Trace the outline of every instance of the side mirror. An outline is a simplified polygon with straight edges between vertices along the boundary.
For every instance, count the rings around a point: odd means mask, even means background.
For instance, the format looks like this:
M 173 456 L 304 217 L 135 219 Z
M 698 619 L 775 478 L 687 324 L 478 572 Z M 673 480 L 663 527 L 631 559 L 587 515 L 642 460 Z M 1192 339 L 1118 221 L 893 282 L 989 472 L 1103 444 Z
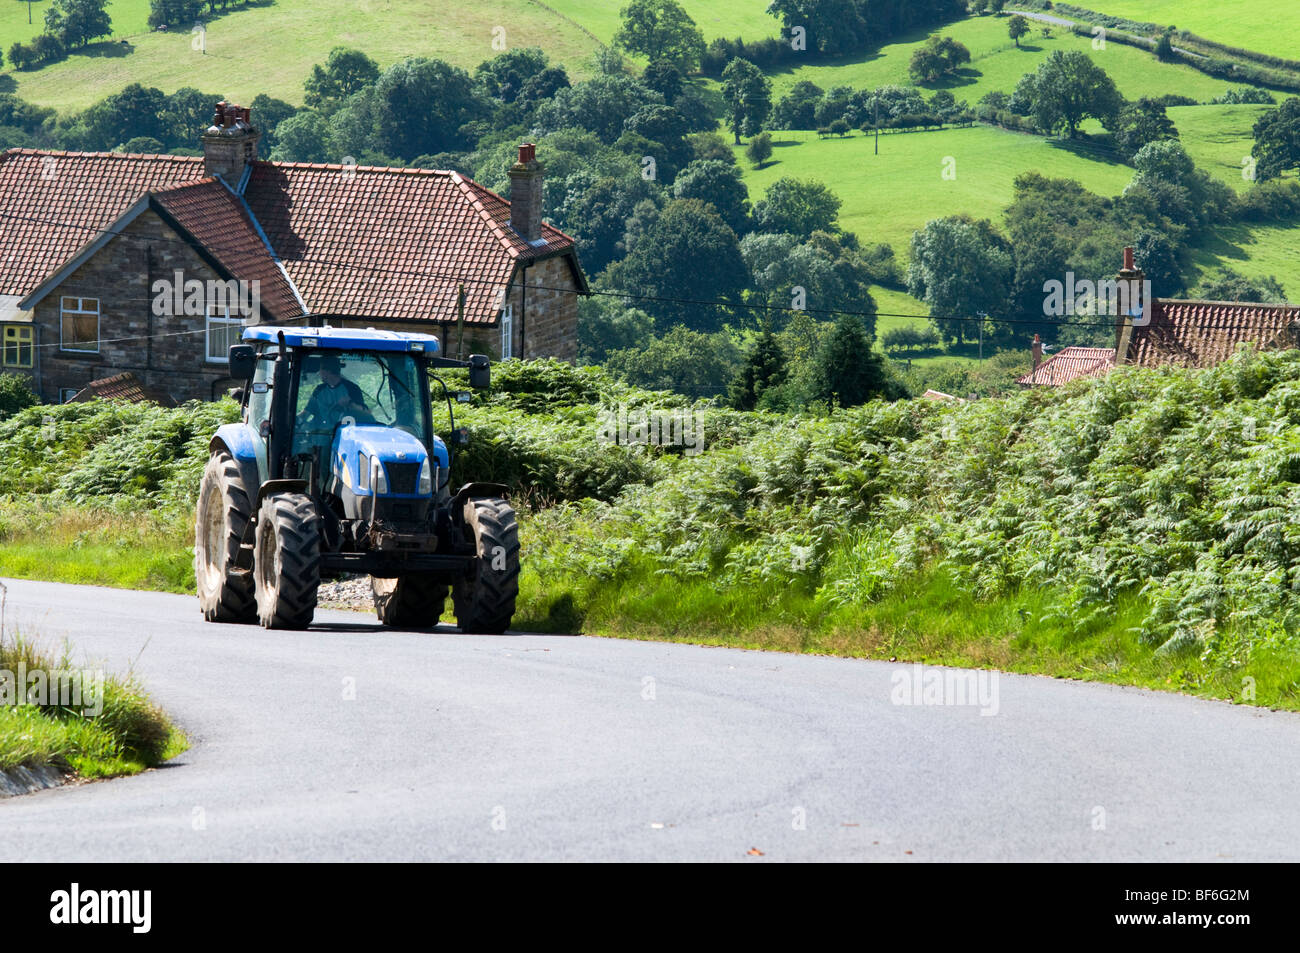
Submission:
M 230 345 L 229 352 L 229 370 L 231 378 L 238 380 L 248 380 L 253 376 L 257 359 L 255 347 L 245 344 Z
M 471 355 L 469 359 L 469 382 L 471 387 L 475 389 L 486 389 L 490 387 L 490 366 L 488 357 L 484 355 Z

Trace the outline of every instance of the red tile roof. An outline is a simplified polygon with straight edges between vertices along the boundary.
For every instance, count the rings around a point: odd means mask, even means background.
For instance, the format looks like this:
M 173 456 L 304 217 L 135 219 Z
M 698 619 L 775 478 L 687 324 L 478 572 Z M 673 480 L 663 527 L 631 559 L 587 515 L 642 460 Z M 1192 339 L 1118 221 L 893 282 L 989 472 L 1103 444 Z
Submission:
M 158 389 L 144 387 L 131 372 L 124 372 L 110 377 L 90 382 L 86 387 L 75 395 L 69 402 L 84 402 L 94 399 L 117 399 L 140 403 L 153 402 L 169 407 L 177 406 L 176 401 L 168 394 Z
M 26 295 L 99 235 L 97 231 L 114 222 L 146 193 L 191 181 L 203 176 L 203 158 L 189 157 L 60 152 L 17 149 L 0 153 L 0 294 Z
M 257 231 L 238 197 L 216 178 L 206 178 L 198 182 L 154 193 L 153 199 L 176 224 L 203 246 L 228 274 L 238 280 L 259 282 L 262 320 L 286 320 L 303 315 L 302 309 L 292 287 Z
M 466 284 L 466 322 L 494 322 L 498 311 L 498 291 L 508 283 L 518 263 L 536 258 L 570 254 L 578 287 L 586 290 L 570 236 L 544 224 L 541 243 L 533 247 L 509 229 L 509 202 L 455 172 L 255 161 L 244 195 L 247 211 L 208 183 L 195 190 L 164 194 L 182 185 L 196 186 L 205 179 L 202 157 L 53 152 L 17 148 L 0 154 L 0 294 L 28 295 L 148 193 L 235 275 L 268 276 L 261 285 L 268 306 L 285 308 L 293 290 L 276 281 L 269 270 L 275 263 L 254 248 L 248 230 L 259 225 L 311 314 L 327 317 L 353 316 L 376 319 L 455 320 L 458 283 Z
M 1210 367 L 1228 358 L 1241 343 L 1250 343 L 1262 348 L 1281 346 L 1294 347 L 1297 342 L 1292 335 L 1283 333 L 1300 321 L 1300 306 L 1231 302 L 1157 299 L 1154 304 L 1149 325 L 1133 327 L 1126 363 L 1147 366 L 1173 365 L 1188 367 Z
M 1067 346 L 1041 363 L 1036 369 L 1018 379 L 1017 383 L 1023 386 L 1060 386 L 1079 378 L 1102 376 L 1112 368 L 1115 356 L 1115 349 L 1075 346 Z
M 508 284 L 518 260 L 573 252 L 573 239 L 549 226 L 543 226 L 544 243 L 533 248 L 509 228 L 509 202 L 454 172 L 296 163 L 255 163 L 245 197 L 311 312 L 318 315 L 364 315 L 378 319 L 455 320 L 459 282 L 466 286 L 466 322 L 493 321 L 497 315 L 499 291 Z

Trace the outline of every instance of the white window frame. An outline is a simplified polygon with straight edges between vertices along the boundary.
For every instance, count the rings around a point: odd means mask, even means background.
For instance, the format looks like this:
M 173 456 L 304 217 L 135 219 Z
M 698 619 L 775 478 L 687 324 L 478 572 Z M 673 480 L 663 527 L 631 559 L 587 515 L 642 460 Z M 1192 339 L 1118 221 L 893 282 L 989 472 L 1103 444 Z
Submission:
M 513 358 L 513 303 L 506 303 L 502 309 L 501 322 L 502 337 L 501 350 L 501 360 Z
M 35 346 L 34 327 L 10 324 L 3 327 L 3 334 L 0 334 L 0 366 L 24 369 L 30 369 L 34 366 Z M 28 359 L 25 363 L 21 361 L 22 352 L 25 347 L 28 352 Z M 12 347 L 15 352 L 15 360 L 9 361 L 9 352 Z
M 211 344 L 214 327 L 227 328 L 231 326 L 238 326 L 241 330 L 248 325 L 245 318 L 241 315 L 231 316 L 230 306 L 214 305 L 208 306 L 205 322 L 205 362 L 211 364 L 229 364 L 228 349 L 225 354 L 218 357 L 213 357 Z
M 100 302 L 99 298 L 93 298 L 74 296 L 60 296 L 60 350 L 72 353 L 95 354 L 100 353 L 100 321 L 101 317 Z M 95 336 L 94 347 L 84 347 L 68 346 L 64 339 L 65 319 L 69 316 L 86 316 L 93 315 L 95 319 Z M 67 302 L 75 302 L 75 307 L 69 307 Z M 88 304 L 93 302 L 93 311 Z

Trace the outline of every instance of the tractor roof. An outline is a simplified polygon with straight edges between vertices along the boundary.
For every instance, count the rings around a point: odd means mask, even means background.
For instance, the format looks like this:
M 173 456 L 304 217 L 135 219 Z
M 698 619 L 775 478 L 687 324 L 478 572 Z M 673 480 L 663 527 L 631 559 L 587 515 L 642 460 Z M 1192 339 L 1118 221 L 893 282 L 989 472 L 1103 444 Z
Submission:
M 284 334 L 286 345 L 290 347 L 313 347 L 325 349 L 391 351 L 422 351 L 427 354 L 436 354 L 439 350 L 438 338 L 430 334 L 369 329 L 357 329 L 263 325 L 256 325 L 245 329 L 242 336 L 245 341 L 277 342 L 280 334 Z

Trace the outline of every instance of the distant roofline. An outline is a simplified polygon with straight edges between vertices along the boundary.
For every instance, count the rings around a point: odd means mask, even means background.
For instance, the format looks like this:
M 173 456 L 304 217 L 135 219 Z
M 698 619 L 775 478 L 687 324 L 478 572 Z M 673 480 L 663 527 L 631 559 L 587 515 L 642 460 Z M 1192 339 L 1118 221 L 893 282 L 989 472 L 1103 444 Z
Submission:
M 1285 303 L 1274 303 L 1214 300 L 1210 299 L 1164 298 L 1157 298 L 1153 300 L 1160 305 L 1170 304 L 1214 306 L 1238 308 L 1257 308 L 1291 310 L 1300 310 L 1300 303 L 1291 302 Z

